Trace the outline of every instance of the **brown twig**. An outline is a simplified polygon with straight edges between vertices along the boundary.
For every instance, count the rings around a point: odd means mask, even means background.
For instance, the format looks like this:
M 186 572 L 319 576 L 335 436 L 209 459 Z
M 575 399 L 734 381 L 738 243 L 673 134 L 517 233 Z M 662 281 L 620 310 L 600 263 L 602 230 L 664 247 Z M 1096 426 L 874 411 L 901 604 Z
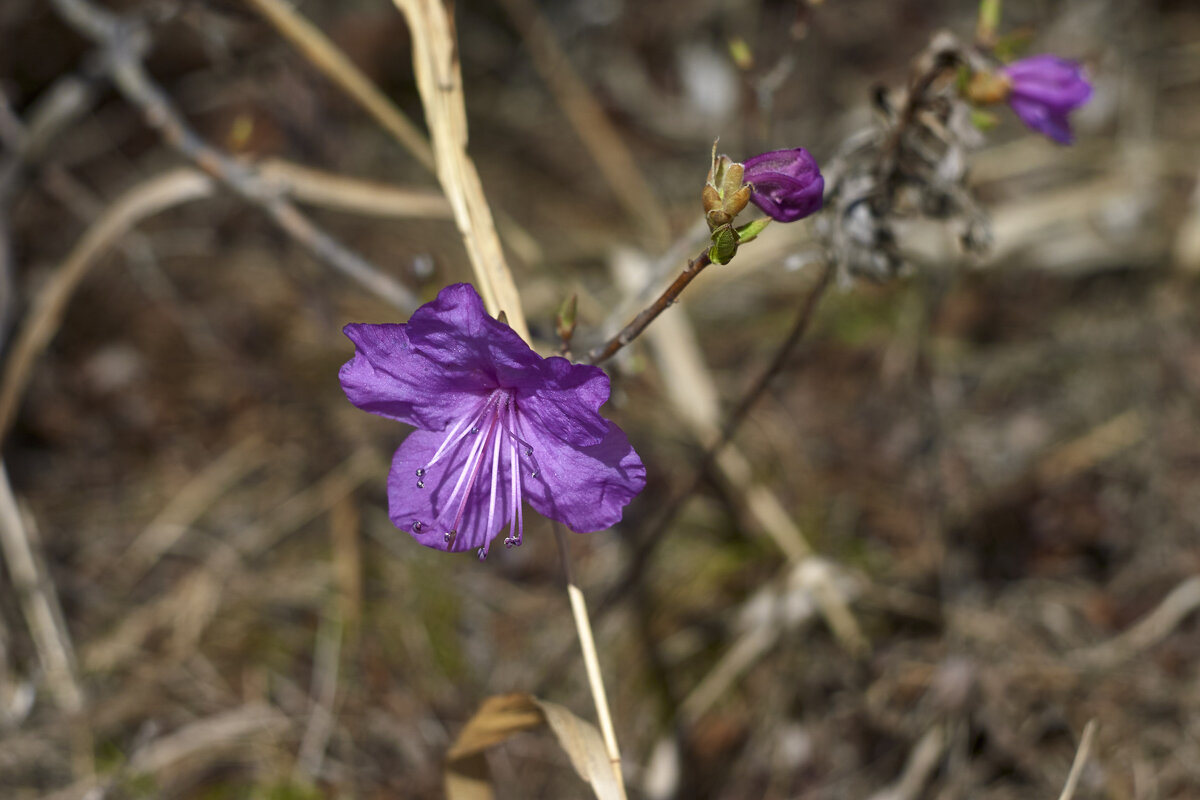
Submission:
M 377 296 L 404 311 L 412 311 L 418 304 L 416 297 L 405 287 L 319 228 L 251 167 L 236 160 L 206 142 L 189 127 L 164 91 L 150 78 L 140 59 L 147 45 L 148 35 L 139 24 L 115 15 L 84 0 L 52 0 L 52 4 L 62 19 L 101 48 L 99 63 L 114 85 L 129 101 L 141 109 L 147 122 L 175 149 L 244 199 L 264 210 L 274 222 L 318 259 L 359 283 Z
M 598 364 L 606 361 L 639 336 L 652 321 L 674 303 L 685 287 L 711 262 L 706 248 L 699 256 L 689 260 L 683 271 L 651 305 L 640 313 L 613 338 L 589 351 L 583 361 L 590 364 Z

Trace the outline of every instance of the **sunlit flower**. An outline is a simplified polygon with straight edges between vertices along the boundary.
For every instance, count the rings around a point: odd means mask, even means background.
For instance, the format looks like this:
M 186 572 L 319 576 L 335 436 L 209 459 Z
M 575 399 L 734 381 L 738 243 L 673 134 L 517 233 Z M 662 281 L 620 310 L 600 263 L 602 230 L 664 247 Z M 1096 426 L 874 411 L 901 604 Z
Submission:
M 1028 127 L 1062 144 L 1069 144 L 1073 139 L 1068 120 L 1068 113 L 1086 103 L 1092 95 L 1092 87 L 1084 76 L 1082 66 L 1078 63 L 1051 55 L 1038 55 L 1011 63 L 1000 71 L 1011 84 L 1007 99 L 1011 108 Z
M 821 208 L 824 188 L 824 181 L 816 161 L 804 147 L 767 152 L 747 159 L 744 163 L 744 181 L 754 187 L 750 200 L 775 221 L 790 222 L 810 215 Z
M 434 301 L 419 308 L 406 324 L 350 324 L 343 330 L 356 346 L 356 354 L 338 373 L 346 395 L 358 408 L 417 427 L 395 452 L 388 481 L 389 515 L 394 524 L 428 547 L 454 551 L 476 550 L 485 558 L 492 539 L 507 525 L 506 546 L 520 545 L 523 537 L 523 503 L 581 533 L 605 529 L 620 521 L 624 507 L 645 485 L 645 468 L 623 432 L 597 412 L 609 397 L 609 378 L 600 368 L 537 355 L 511 328 L 486 314 L 477 291 L 466 283 L 445 287 Z

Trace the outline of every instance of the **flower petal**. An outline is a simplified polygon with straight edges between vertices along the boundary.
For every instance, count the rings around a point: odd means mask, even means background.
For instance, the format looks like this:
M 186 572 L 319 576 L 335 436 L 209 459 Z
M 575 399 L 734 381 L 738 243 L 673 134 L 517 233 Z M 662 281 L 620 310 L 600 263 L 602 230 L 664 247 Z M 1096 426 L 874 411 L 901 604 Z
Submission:
M 751 201 L 774 220 L 782 222 L 794 221 L 812 214 L 821 208 L 823 199 L 824 181 L 815 159 L 804 147 L 766 152 L 746 160 L 744 180 L 753 186 Z
M 645 467 L 624 433 L 613 422 L 607 422 L 608 430 L 602 441 L 589 447 L 569 447 L 529 425 L 523 425 L 523 434 L 533 447 L 537 464 L 537 476 L 523 475 L 526 499 L 532 507 L 545 516 L 562 522 L 574 531 L 582 533 L 603 530 L 621 521 L 624 507 L 645 487 Z
M 1062 113 L 1055 113 L 1043 104 L 1027 101 L 1014 96 L 1009 99 L 1009 105 L 1026 126 L 1049 137 L 1060 144 L 1069 144 L 1073 142 L 1073 137 L 1067 116 Z
M 541 359 L 515 331 L 487 314 L 479 295 L 471 284 L 460 283 L 448 286 L 441 290 L 435 300 L 420 307 L 407 322 L 407 334 L 413 348 L 444 368 L 447 385 L 461 387 L 472 385 L 484 391 L 500 388 L 512 388 L 531 369 L 536 369 Z
M 608 400 L 610 392 L 609 378 L 603 370 L 595 366 L 574 364 L 561 357 L 549 357 L 542 362 L 537 373 L 530 373 L 518 388 L 517 402 L 520 413 L 531 424 L 554 435 L 570 445 L 585 447 L 600 443 L 608 433 L 608 423 L 599 413 L 599 408 Z
M 425 429 L 439 430 L 466 413 L 478 402 L 481 392 L 473 383 L 450 379 L 440 365 L 421 354 L 414 352 L 404 324 L 349 324 L 342 330 L 356 346 L 355 356 L 339 370 L 339 380 L 349 400 L 363 410 Z
M 473 489 L 464 486 L 452 500 L 456 483 L 467 465 L 468 458 L 482 433 L 464 437 L 432 466 L 427 466 L 444 439 L 444 434 L 417 430 L 408 436 L 395 453 L 388 479 L 389 516 L 394 524 L 426 547 L 457 552 L 475 550 L 488 544 L 509 520 L 511 504 L 509 448 L 502 434 L 497 435 L 501 444 L 492 525 L 488 525 L 492 494 L 492 441 L 485 440 Z M 470 489 L 455 538 L 447 544 L 445 536 L 452 526 L 464 492 Z M 425 474 L 419 478 L 416 473 L 418 469 L 425 469 Z

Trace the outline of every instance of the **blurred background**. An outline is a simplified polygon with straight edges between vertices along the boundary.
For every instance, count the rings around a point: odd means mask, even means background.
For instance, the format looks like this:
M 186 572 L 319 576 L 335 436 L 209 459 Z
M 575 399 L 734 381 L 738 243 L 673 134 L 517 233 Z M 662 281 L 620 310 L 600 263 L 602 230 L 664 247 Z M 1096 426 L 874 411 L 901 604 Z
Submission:
M 724 456 L 706 463 L 703 446 L 769 363 L 816 286 L 820 250 L 809 222 L 772 226 L 729 265 L 709 268 L 649 333 L 609 365 L 615 391 L 607 409 L 648 464 L 649 484 L 614 532 L 570 537 L 576 578 L 588 596 L 632 797 L 712 798 L 1057 798 L 1090 719 L 1098 726 L 1075 797 L 1158 800 L 1200 797 L 1200 401 L 1200 8 L 1188 1 L 1005 2 L 1002 28 L 1028 53 L 1054 52 L 1086 63 L 1096 95 L 1073 119 L 1078 143 L 1065 149 L 1027 131 L 1005 108 L 969 163 L 969 186 L 992 222 L 989 254 L 965 257 L 933 222 L 913 223 L 909 268 L 892 281 L 842 280 L 822 296 L 802 345 L 750 411 Z M 330 79 L 249 0 L 125 0 L 102 5 L 6 0 L 0 7 L 0 286 L 4 344 L 0 594 L 0 796 L 7 798 L 438 798 L 444 754 L 486 697 L 521 690 L 594 716 L 548 522 L 530 514 L 525 547 L 478 560 L 426 550 L 391 525 L 386 512 L 386 468 L 406 429 L 351 407 L 335 377 L 352 352 L 344 323 L 402 321 L 408 315 L 313 255 L 313 235 L 328 234 L 423 301 L 472 272 L 432 172 Z M 578 354 L 637 312 L 639 287 L 675 273 L 704 240 L 699 197 L 714 136 L 733 158 L 804 145 L 825 165 L 852 134 L 872 124 L 875 89 L 905 87 L 915 59 L 939 28 L 972 37 L 975 3 L 775 0 L 459 0 L 454 9 L 473 155 L 542 352 L 554 348 L 554 309 L 579 294 Z M 292 7 L 328 37 L 423 131 L 405 19 L 386 0 L 303 0 Z M 488 754 L 498 798 L 589 796 L 546 730 L 517 736 Z M 184 171 L 196 146 L 161 116 L 164 101 L 199 138 L 252 170 L 273 192 Z M 112 82 L 140 62 L 156 105 L 137 105 Z M 307 228 L 280 222 L 278 195 L 300 210 Z M 127 23 L 97 33 L 84 8 Z

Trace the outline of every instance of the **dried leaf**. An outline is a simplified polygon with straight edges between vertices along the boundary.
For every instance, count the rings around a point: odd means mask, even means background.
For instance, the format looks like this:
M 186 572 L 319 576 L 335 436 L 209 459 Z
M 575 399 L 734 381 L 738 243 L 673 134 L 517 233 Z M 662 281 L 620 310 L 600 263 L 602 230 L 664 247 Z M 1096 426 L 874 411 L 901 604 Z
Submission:
M 548 724 L 567 754 L 575 771 L 591 785 L 598 800 L 618 800 L 621 796 L 600 733 L 592 724 L 581 719 L 562 706 L 540 700 L 528 694 L 515 693 L 489 697 L 467 723 L 448 752 L 445 770 L 445 788 L 447 800 L 489 800 L 493 798 L 484 751 L 517 733 Z

